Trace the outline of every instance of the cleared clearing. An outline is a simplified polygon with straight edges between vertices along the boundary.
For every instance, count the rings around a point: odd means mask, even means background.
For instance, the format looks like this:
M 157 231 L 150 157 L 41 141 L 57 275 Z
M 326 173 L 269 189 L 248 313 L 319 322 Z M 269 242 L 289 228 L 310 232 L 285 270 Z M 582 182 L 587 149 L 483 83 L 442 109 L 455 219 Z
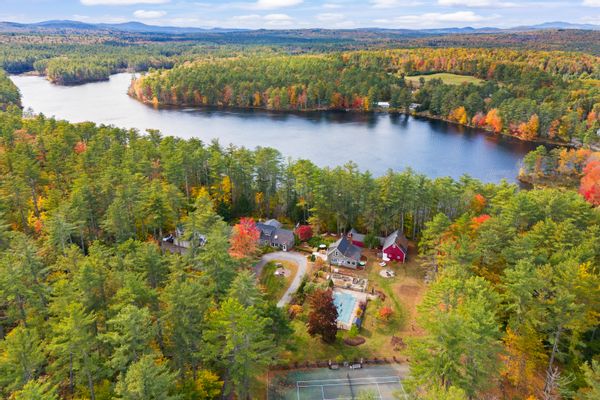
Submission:
M 455 85 L 459 85 L 465 83 L 481 84 L 486 81 L 472 76 L 459 75 L 450 73 L 435 73 L 437 74 L 418 75 L 410 76 L 406 76 L 405 79 L 407 82 L 411 82 L 413 85 L 418 87 L 420 84 L 420 77 L 424 78 L 426 82 L 435 79 L 441 79 L 444 84 Z

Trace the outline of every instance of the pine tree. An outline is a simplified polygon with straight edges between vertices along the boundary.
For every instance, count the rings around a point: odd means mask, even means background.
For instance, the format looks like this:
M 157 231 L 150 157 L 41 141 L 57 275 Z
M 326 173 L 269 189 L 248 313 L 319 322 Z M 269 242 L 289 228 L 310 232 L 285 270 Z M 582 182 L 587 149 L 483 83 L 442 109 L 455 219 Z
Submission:
M 170 372 L 166 365 L 157 363 L 151 355 L 145 355 L 130 366 L 125 374 L 120 376 L 115 389 L 118 399 L 127 400 L 179 400 L 181 396 L 175 394 L 176 384 L 175 373 Z
M 253 306 L 245 307 L 234 298 L 227 298 L 215 312 L 210 316 L 210 326 L 204 336 L 206 351 L 206 358 L 207 362 L 213 362 L 226 372 L 226 382 L 231 381 L 233 388 L 239 399 L 249 399 L 249 392 L 251 380 L 267 367 L 273 360 L 275 353 L 275 347 L 272 334 L 268 333 L 269 320 L 261 316 L 257 309 Z M 226 387 L 226 391 L 231 392 L 232 386 Z
M 500 334 L 496 314 L 499 299 L 487 282 L 481 278 L 469 278 L 465 281 L 461 278 L 455 278 L 443 275 L 430 289 L 419 308 L 421 325 L 427 332 L 426 336 L 410 342 L 411 361 L 411 378 L 410 385 L 415 392 L 426 391 L 435 386 L 447 387 L 454 386 L 465 391 L 470 396 L 474 396 L 489 387 L 491 378 L 495 376 L 498 368 L 497 360 L 500 349 Z
M 94 335 L 93 330 L 95 319 L 95 314 L 86 313 L 82 303 L 70 303 L 64 311 L 63 315 L 53 322 L 51 329 L 51 337 L 48 349 L 54 360 L 52 367 L 57 376 L 63 380 L 68 378 L 70 393 L 74 392 L 76 381 L 88 386 L 90 400 L 95 400 L 95 391 L 94 386 L 95 380 L 99 377 L 102 370 L 97 350 L 98 346 L 97 339 Z
M 125 305 L 115 317 L 106 322 L 110 330 L 100 338 L 110 344 L 113 349 L 109 363 L 111 368 L 120 372 L 124 372 L 130 364 L 137 361 L 144 355 L 152 352 L 151 342 L 156 338 L 156 329 L 152 322 L 150 313 L 147 308 L 139 308 L 134 305 Z
M 58 400 L 58 396 L 56 394 L 56 389 L 52 387 L 50 382 L 30 381 L 23 387 L 23 389 L 14 393 L 14 400 Z
M 41 368 L 45 362 L 45 356 L 43 352 L 43 346 L 36 329 L 32 328 L 26 328 L 22 324 L 12 329 L 0 344 L 0 388 L 0 392 L 7 396 L 12 391 L 20 389 L 28 382 L 37 378 L 41 372 Z

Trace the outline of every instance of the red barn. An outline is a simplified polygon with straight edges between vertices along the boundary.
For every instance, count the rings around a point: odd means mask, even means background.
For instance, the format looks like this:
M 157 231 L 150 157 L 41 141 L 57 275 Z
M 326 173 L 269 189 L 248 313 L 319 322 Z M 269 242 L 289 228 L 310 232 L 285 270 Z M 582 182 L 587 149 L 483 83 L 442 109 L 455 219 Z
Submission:
M 404 234 L 397 230 L 390 235 L 384 240 L 383 245 L 383 252 L 388 259 L 403 262 L 406 260 L 408 252 L 408 241 Z

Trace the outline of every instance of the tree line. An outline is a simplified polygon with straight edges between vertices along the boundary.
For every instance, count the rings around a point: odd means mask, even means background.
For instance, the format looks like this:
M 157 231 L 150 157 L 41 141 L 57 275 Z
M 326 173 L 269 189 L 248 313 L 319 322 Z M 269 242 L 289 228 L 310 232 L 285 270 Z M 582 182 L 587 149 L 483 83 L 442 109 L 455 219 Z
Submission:
M 0 69 L 0 110 L 5 110 L 11 106 L 20 106 L 21 103 L 20 98 L 20 94 L 18 89 L 5 73 L 4 70 Z
M 16 74 L 34 71 L 45 76 L 54 83 L 64 85 L 79 84 L 87 82 L 107 79 L 112 74 L 125 70 L 134 72 L 145 71 L 154 68 L 170 68 L 177 63 L 181 63 L 194 59 L 200 55 L 206 56 L 211 55 L 216 57 L 233 55 L 240 51 L 239 47 L 231 46 L 216 46 L 188 41 L 151 41 L 118 37 L 105 37 L 101 35 L 65 37 L 61 35 L 33 36 L 23 36 L 9 37 L 0 35 L 0 67 L 10 73 Z M 247 49 L 249 54 L 259 50 Z
M 153 105 L 214 106 L 306 111 L 311 110 L 348 110 L 366 112 L 376 109 L 379 102 L 389 102 L 390 109 L 407 112 L 411 103 L 418 103 L 416 110 L 464 125 L 480 127 L 517 136 L 525 140 L 545 139 L 563 142 L 593 143 L 598 141 L 597 131 L 600 127 L 600 89 L 596 83 L 600 70 L 597 57 L 578 53 L 521 51 L 500 49 L 425 49 L 367 51 L 305 55 L 262 55 L 201 59 L 192 63 L 179 65 L 168 71 L 156 71 L 131 82 L 130 95 Z M 474 76 L 486 80 L 484 84 L 451 85 L 439 80 L 431 80 L 417 88 L 404 80 L 405 75 L 426 74 L 445 72 Z

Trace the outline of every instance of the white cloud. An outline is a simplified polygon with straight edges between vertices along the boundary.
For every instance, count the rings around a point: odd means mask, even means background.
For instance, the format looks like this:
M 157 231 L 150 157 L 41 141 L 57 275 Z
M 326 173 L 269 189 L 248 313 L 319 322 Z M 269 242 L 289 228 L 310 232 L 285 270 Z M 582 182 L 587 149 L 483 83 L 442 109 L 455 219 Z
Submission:
M 84 5 L 90 6 L 99 5 L 106 5 L 121 6 L 141 4 L 164 4 L 170 2 L 170 0 L 79 0 Z
M 289 7 L 298 5 L 304 2 L 302 0 L 259 0 L 255 3 L 254 8 L 261 9 L 275 9 Z
M 495 0 L 438 0 L 438 4 L 442 6 L 457 6 L 489 8 L 504 8 L 515 7 L 519 5 L 512 2 L 501 1 Z
M 136 18 L 145 19 L 153 19 L 160 18 L 166 15 L 166 11 L 152 10 L 135 10 L 133 14 Z
M 341 21 L 346 17 L 342 14 L 336 13 L 321 13 L 316 16 L 317 20 L 325 22 Z
M 263 17 L 266 22 L 266 25 L 272 27 L 286 27 L 291 25 L 293 21 L 293 18 L 286 14 L 270 14 Z
M 370 2 L 374 8 L 380 8 L 384 9 L 386 8 L 407 7 L 420 5 L 423 3 L 419 1 L 399 0 L 371 0 Z
M 338 9 L 343 7 L 339 4 L 331 3 L 324 3 L 322 6 L 322 8 L 327 9 Z
M 584 6 L 593 7 L 600 7 L 600 0 L 584 0 L 583 3 Z

